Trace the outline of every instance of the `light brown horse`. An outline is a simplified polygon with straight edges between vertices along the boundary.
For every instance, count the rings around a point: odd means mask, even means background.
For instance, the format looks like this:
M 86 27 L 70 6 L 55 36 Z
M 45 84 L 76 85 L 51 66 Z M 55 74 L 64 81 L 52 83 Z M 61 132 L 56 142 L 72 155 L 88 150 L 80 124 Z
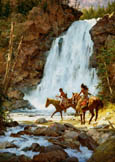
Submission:
M 89 102 L 88 105 L 87 105 L 83 108 L 82 109 L 82 114 L 80 114 L 81 120 L 81 124 L 85 124 L 85 115 L 86 111 L 89 111 L 91 113 L 91 117 L 89 121 L 89 125 L 90 124 L 94 116 L 95 116 L 95 122 L 97 120 L 98 116 L 98 112 L 99 108 L 102 108 L 103 106 L 103 102 L 97 97 L 93 96 L 89 98 Z M 78 101 L 80 98 L 81 97 L 78 98 L 78 93 L 73 93 L 72 96 L 72 100 L 75 102 L 76 106 Z M 95 109 L 96 113 L 95 115 L 94 111 Z
M 47 107 L 51 104 L 56 108 L 55 112 L 50 116 L 53 117 L 55 113 L 60 112 L 61 118 L 63 120 L 62 112 L 65 110 L 61 108 L 63 107 L 60 106 L 60 101 L 58 100 L 47 98 L 46 102 L 45 107 Z M 76 105 L 72 104 L 72 99 L 68 99 L 68 103 L 66 107 L 64 108 L 67 109 L 70 107 L 73 107 L 76 111 L 75 106 Z

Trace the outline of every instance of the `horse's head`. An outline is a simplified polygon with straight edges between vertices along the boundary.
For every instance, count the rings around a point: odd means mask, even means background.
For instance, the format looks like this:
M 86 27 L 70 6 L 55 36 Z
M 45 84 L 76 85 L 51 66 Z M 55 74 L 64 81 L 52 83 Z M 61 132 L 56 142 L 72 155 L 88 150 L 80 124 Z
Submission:
M 48 107 L 50 103 L 49 100 L 49 98 L 47 98 L 46 102 L 45 107 Z
M 74 103 L 78 103 L 76 102 L 78 101 L 80 96 L 78 96 L 78 93 L 72 93 L 72 100 Z

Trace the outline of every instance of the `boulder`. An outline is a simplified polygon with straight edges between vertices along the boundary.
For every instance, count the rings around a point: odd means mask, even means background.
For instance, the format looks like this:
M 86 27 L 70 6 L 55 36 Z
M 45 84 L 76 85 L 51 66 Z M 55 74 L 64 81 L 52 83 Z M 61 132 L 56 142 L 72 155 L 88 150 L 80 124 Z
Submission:
M 36 136 L 50 136 L 57 137 L 58 135 L 59 134 L 55 132 L 55 131 L 48 127 L 49 128 L 44 127 L 46 128 L 42 127 L 40 128 L 38 128 L 33 131 L 33 134 Z
M 59 150 L 63 152 L 65 151 L 59 146 L 55 145 L 51 145 L 49 146 L 43 147 L 45 148 L 41 150 L 40 153 L 45 153 Z
M 40 153 L 39 155 L 35 155 L 33 158 L 33 162 L 60 162 L 64 160 L 68 157 L 67 153 L 64 151 L 59 150 L 56 150 L 52 151 L 44 153 Z
M 66 129 L 66 128 L 63 124 L 57 123 L 56 122 L 48 127 L 50 128 L 50 129 L 58 133 L 59 134 L 63 133 Z
M 90 136 L 89 136 L 85 133 L 80 133 L 80 136 L 79 134 L 78 139 L 82 145 L 87 147 L 91 150 L 95 150 L 98 145 L 96 141 Z
M 39 152 L 40 150 L 40 145 L 38 143 L 34 143 L 29 147 L 27 147 L 22 150 L 25 151 L 29 151 L 30 150 L 34 152 Z
M 4 142 L 0 143 L 0 149 L 12 148 L 16 148 L 18 147 L 14 144 L 9 142 Z
M 105 142 L 96 148 L 96 149 L 91 157 L 88 161 L 89 162 L 115 162 L 115 138 L 111 139 L 110 139 Z
M 70 157 L 65 160 L 62 162 L 79 162 L 77 158 L 75 157 Z
M 73 140 L 77 140 L 79 135 L 80 134 L 74 131 L 69 131 L 69 130 L 65 132 L 63 136 L 65 138 L 71 138 Z
M 19 125 L 20 124 L 16 121 L 12 121 L 10 122 L 6 122 L 5 125 L 7 127 L 15 127 Z
M 44 118 L 40 118 L 35 121 L 37 124 L 41 124 L 49 122 Z
M 23 155 L 19 156 L 14 155 L 16 154 L 8 153 L 0 153 L 0 162 L 31 162 L 33 161 L 29 158 Z

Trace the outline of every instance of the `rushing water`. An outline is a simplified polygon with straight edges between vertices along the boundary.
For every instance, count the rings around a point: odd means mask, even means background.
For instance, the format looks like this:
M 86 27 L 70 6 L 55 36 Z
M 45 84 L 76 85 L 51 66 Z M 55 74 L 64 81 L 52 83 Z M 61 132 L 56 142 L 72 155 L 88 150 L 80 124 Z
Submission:
M 0 153 L 2 152 L 6 152 L 15 153 L 17 155 L 25 155 L 31 158 L 33 158 L 34 155 L 38 155 L 39 153 L 40 152 L 35 152 L 31 150 L 29 151 L 24 151 L 25 148 L 30 147 L 33 143 L 37 143 L 41 146 L 48 146 L 52 145 L 52 143 L 48 141 L 47 137 L 38 136 L 22 135 L 21 136 L 16 138 L 17 137 L 10 137 L 11 133 L 17 133 L 24 130 L 24 126 L 20 126 L 22 125 L 19 126 L 10 128 L 9 127 L 5 133 L 5 136 L 0 136 Z M 79 162 L 86 162 L 86 160 L 90 158 L 92 154 L 92 151 L 90 150 L 86 147 L 80 145 L 80 152 L 77 151 L 79 150 L 68 148 L 66 148 L 65 151 L 70 157 L 77 157 L 79 160 Z M 6 144 L 14 144 L 18 147 L 10 148 L 5 148 L 4 146 L 8 145 Z
M 96 22 L 96 21 L 97 20 L 93 19 L 91 20 L 77 21 L 73 23 L 65 34 L 57 38 L 53 43 L 47 59 L 44 71 L 44 75 L 42 80 L 40 84 L 38 85 L 36 90 L 32 91 L 28 94 L 25 94 L 25 99 L 29 100 L 30 103 L 37 108 L 40 112 L 44 113 L 44 107 L 45 102 L 47 97 L 54 98 L 59 92 L 59 88 L 63 88 L 66 93 L 67 93 L 68 97 L 72 97 L 72 92 L 79 92 L 81 83 L 83 83 L 87 85 L 89 89 L 89 90 L 92 94 L 96 94 L 97 93 L 96 86 L 98 82 L 98 80 L 95 69 L 89 67 L 89 61 L 91 54 L 92 56 L 93 48 L 93 43 L 90 36 L 89 31 Z M 47 113 L 49 113 L 49 108 L 48 111 L 45 111 Z

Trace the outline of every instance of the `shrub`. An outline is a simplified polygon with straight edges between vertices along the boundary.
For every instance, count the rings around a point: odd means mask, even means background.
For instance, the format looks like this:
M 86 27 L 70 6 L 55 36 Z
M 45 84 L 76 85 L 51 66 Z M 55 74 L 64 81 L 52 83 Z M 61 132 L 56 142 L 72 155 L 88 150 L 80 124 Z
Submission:
M 84 20 L 82 19 L 88 19 L 102 17 L 106 14 L 112 14 L 110 13 L 115 12 L 115 2 L 111 2 L 113 3 L 108 3 L 108 6 L 106 8 L 98 6 L 98 8 L 96 9 L 93 7 L 88 8 L 90 9 L 83 9 L 82 12 L 83 14 L 80 19 Z
M 18 0 L 17 11 L 17 12 L 25 15 L 34 7 L 38 5 L 41 1 L 42 0 L 21 0 L 23 1 Z
M 0 17 L 7 17 L 11 14 L 11 10 L 10 1 L 8 1 L 10 0 L 6 1 L 6 3 L 2 3 L 1 0 L 0 1 Z
M 100 83 L 98 84 L 99 92 L 99 96 L 106 101 L 115 102 L 115 85 L 113 81 L 113 73 L 111 69 L 115 62 L 115 39 L 112 43 L 111 41 L 111 47 L 108 49 L 101 49 L 100 53 L 97 57 L 98 61 L 98 75 L 100 79 Z

